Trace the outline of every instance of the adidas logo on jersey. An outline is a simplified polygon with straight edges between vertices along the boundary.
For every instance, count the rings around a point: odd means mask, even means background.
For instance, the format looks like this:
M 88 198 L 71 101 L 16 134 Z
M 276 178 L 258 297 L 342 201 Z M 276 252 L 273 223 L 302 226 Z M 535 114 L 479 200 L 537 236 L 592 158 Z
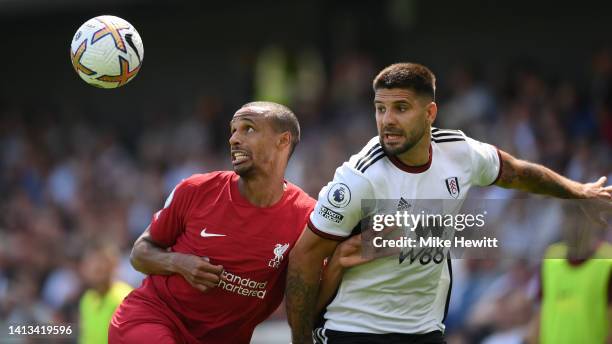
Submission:
M 402 197 L 401 196 L 397 206 L 397 210 L 399 211 L 403 211 L 407 210 L 412 206 Z

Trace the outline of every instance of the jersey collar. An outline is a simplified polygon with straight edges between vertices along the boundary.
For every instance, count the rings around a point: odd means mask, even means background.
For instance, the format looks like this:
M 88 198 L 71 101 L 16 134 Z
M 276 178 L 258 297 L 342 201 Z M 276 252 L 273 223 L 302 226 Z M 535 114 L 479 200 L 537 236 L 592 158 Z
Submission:
M 280 200 L 273 204 L 267 207 L 258 207 L 249 202 L 244 196 L 240 193 L 238 185 L 238 181 L 240 177 L 233 171 L 230 181 L 230 193 L 231 201 L 236 204 L 262 210 L 273 210 L 277 209 L 281 207 L 286 203 L 290 193 L 288 181 L 284 180 L 285 189 L 282 196 Z
M 428 162 L 424 164 L 419 166 L 410 166 L 405 164 L 394 155 L 389 155 L 389 160 L 398 168 L 405 172 L 412 173 L 422 173 L 426 171 L 430 168 L 432 161 L 432 147 L 430 143 L 429 150 L 429 157 Z

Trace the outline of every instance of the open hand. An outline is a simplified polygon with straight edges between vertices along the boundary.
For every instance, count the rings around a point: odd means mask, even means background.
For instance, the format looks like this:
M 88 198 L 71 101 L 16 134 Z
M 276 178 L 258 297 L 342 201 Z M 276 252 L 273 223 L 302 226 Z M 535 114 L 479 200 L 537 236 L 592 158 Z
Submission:
M 583 184 L 583 192 L 585 196 L 584 198 L 589 199 L 596 199 L 605 200 L 609 201 L 612 206 L 612 185 L 605 186 L 606 181 L 608 177 L 602 176 L 596 182 Z
M 334 258 L 339 260 L 338 261 L 342 268 L 347 268 L 362 264 L 368 262 L 372 260 L 372 258 L 364 258 L 362 255 L 362 238 L 361 233 L 357 235 L 353 236 L 339 244 L 334 253 Z
M 596 182 L 583 184 L 584 189 L 585 201 L 580 201 L 581 206 L 591 221 L 594 221 L 597 225 L 605 227 L 607 224 L 604 218 L 604 214 L 608 214 L 612 213 L 612 185 L 605 186 L 607 179 L 606 177 L 600 177 Z

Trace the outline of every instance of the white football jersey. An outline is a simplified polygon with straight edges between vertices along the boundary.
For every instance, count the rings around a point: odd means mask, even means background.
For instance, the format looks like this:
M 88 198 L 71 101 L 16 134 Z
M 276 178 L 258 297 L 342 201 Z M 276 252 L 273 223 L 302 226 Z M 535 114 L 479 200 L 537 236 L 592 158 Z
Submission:
M 387 156 L 383 150 L 377 136 L 370 140 L 365 147 L 336 170 L 333 181 L 329 183 L 320 191 L 317 204 L 310 216 L 309 229 L 324 238 L 340 240 L 349 236 L 355 227 L 370 214 L 363 214 L 361 200 L 446 200 L 456 200 L 456 213 L 472 184 L 482 186 L 493 184 L 499 176 L 501 169 L 501 162 L 498 150 L 494 146 L 471 139 L 459 130 L 447 130 L 432 128 L 431 135 L 430 157 L 427 164 L 417 167 L 406 166 L 394 156 Z M 452 273 L 449 259 L 432 260 L 402 259 L 395 256 L 374 259 L 370 262 L 346 270 L 336 295 L 324 313 L 324 328 L 345 332 L 422 334 L 437 330 L 444 331 L 443 322 L 447 312 L 452 283 Z

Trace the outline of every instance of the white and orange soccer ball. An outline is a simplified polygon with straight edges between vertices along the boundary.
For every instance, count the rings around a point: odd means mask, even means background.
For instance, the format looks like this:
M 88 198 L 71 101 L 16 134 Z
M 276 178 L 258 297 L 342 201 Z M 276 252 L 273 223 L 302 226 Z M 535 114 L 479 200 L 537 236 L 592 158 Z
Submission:
M 94 86 L 104 88 L 115 88 L 125 85 L 136 76 L 141 67 L 144 55 L 143 43 L 139 34 L 131 24 L 123 19 L 115 16 L 106 15 L 93 18 L 84 23 L 77 31 L 72 40 L 70 52 L 72 64 L 78 75 L 87 83 Z

